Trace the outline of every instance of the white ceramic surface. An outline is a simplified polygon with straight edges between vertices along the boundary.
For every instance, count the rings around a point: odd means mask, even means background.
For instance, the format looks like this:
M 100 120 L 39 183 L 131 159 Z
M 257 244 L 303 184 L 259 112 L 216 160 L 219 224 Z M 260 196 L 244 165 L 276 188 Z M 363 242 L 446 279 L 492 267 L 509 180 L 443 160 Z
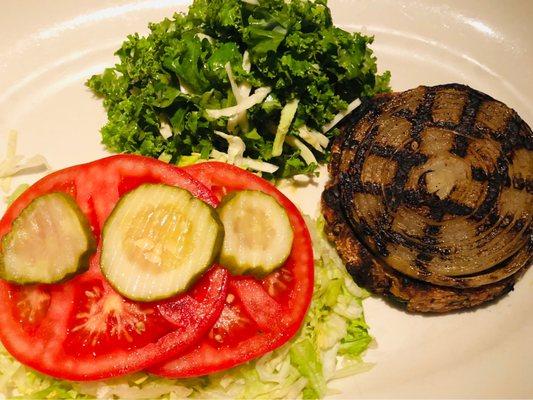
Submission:
M 85 79 L 114 62 L 113 53 L 128 33 L 147 31 L 146 25 L 184 7 L 185 0 L 107 0 L 79 1 L 0 0 L 0 153 L 5 152 L 6 134 L 11 128 L 20 132 L 19 151 L 26 155 L 40 153 L 46 156 L 54 169 L 92 160 L 106 154 L 99 142 L 98 130 L 106 120 L 102 105 L 84 86 Z M 533 271 L 530 270 L 511 293 L 495 304 L 473 311 L 443 316 L 408 315 L 374 298 L 365 301 L 365 312 L 378 346 L 369 351 L 366 358 L 377 364 L 370 372 L 339 381 L 334 386 L 341 391 L 335 398 L 453 398 L 533 398 Z M 422 84 L 461 82 L 486 92 L 516 109 L 529 124 L 533 126 L 533 29 L 530 20 L 533 15 L 533 1 L 504 1 L 332 0 L 330 4 L 336 24 L 375 35 L 374 49 L 378 57 L 380 70 L 391 69 L 393 89 L 402 90 Z M 284 189 L 307 213 L 316 214 L 324 173 L 318 183 L 306 187 Z M 40 175 L 19 176 L 14 183 L 35 181 Z

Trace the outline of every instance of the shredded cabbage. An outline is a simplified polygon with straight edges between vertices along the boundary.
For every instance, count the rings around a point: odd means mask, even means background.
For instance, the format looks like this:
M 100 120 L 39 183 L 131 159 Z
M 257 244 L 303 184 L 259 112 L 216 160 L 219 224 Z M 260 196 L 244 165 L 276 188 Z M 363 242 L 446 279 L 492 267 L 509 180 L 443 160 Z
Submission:
M 325 135 L 321 133 L 311 129 L 305 125 L 299 128 L 298 133 L 299 137 L 305 141 L 318 151 L 324 153 L 329 143 L 329 139 Z
M 205 111 L 207 115 L 211 118 L 216 119 L 223 117 L 230 117 L 248 109 L 252 107 L 257 104 L 261 103 L 267 96 L 271 91 L 271 87 L 261 87 L 256 89 L 254 93 L 244 99 L 236 105 L 221 109 L 206 109 Z
M 172 128 L 169 123 L 163 120 L 161 121 L 160 132 L 161 136 L 165 139 L 167 139 L 171 138 L 173 134 L 172 132 Z M 164 154 L 166 153 L 161 153 Z
M 49 169 L 49 166 L 45 158 L 41 155 L 36 155 L 26 159 L 22 156 L 16 154 L 17 140 L 18 133 L 14 131 L 10 131 L 8 135 L 6 157 L 2 160 L 0 160 L 0 186 L 5 193 L 6 193 L 10 190 L 12 177 L 20 172 L 35 168 L 40 168 Z
M 238 84 L 235 79 L 231 68 L 231 64 L 228 62 L 225 67 L 232 90 L 237 103 L 238 104 L 243 102 L 250 96 L 251 86 L 247 81 Z M 232 132 L 235 131 L 237 126 L 239 126 L 243 132 L 248 132 L 249 128 L 249 123 L 246 110 L 243 110 L 232 116 L 228 120 L 227 125 L 228 131 Z M 251 67 L 248 51 L 245 51 L 243 55 L 243 70 L 249 72 Z
M 361 104 L 361 100 L 359 99 L 355 99 L 355 100 L 348 104 L 347 108 L 344 110 L 335 115 L 335 117 L 327 124 L 323 126 L 322 131 L 324 133 L 328 132 L 330 130 L 334 127 L 344 118 L 348 115 L 356 108 Z
M 372 340 L 368 333 L 361 304 L 367 293 L 355 285 L 349 276 L 335 250 L 323 235 L 323 219 L 316 222 L 306 218 L 312 236 L 315 261 L 315 286 L 312 302 L 304 323 L 297 336 L 280 348 L 256 360 L 223 372 L 200 378 L 176 380 L 166 379 L 143 373 L 137 373 L 123 377 L 103 381 L 82 383 L 57 380 L 38 373 L 20 364 L 0 346 L 0 397 L 14 398 L 79 399 L 93 398 L 102 399 L 118 398 L 131 399 L 162 398 L 172 400 L 184 398 L 225 398 L 230 399 L 243 398 L 266 399 L 319 398 L 331 393 L 326 386 L 332 380 L 363 372 L 372 366 L 362 361 L 361 356 Z
M 298 99 L 293 99 L 285 105 L 281 111 L 280 119 L 273 144 L 272 151 L 272 156 L 278 156 L 282 154 L 283 146 L 287 132 L 288 132 L 296 113 L 298 107 L 299 101 Z
M 294 136 L 290 136 L 284 139 L 290 145 L 300 150 L 300 156 L 303 158 L 307 165 L 309 165 L 313 163 L 317 164 L 317 161 L 314 155 L 310 149 L 303 143 L 295 137 Z
M 227 153 L 222 152 L 215 149 L 212 150 L 210 156 L 213 160 L 229 163 L 238 166 L 242 168 L 249 169 L 261 172 L 273 173 L 280 167 L 266 162 L 245 157 L 243 155 L 246 148 L 243 140 L 239 136 L 231 135 L 219 131 L 215 131 L 215 134 L 225 139 L 228 143 L 228 148 Z

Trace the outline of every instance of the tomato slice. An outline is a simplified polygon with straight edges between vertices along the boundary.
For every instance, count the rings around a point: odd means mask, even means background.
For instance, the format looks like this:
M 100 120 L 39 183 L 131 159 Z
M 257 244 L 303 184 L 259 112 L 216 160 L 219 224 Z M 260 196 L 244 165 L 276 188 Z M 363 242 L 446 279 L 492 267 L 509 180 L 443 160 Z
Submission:
M 219 266 L 213 267 L 185 294 L 158 303 L 139 303 L 125 299 L 112 289 L 100 272 L 99 250 L 91 257 L 89 270 L 62 284 L 21 286 L 0 281 L 0 338 L 7 350 L 23 363 L 41 372 L 60 378 L 74 380 L 88 380 L 106 378 L 141 370 L 189 351 L 211 328 L 222 311 L 227 293 L 228 272 Z M 88 218 L 95 236 L 100 242 L 100 233 L 104 222 L 121 195 L 145 182 L 162 183 L 179 186 L 211 205 L 216 205 L 219 201 L 207 188 L 181 169 L 146 157 L 119 155 L 58 171 L 44 178 L 32 186 L 15 201 L 0 221 L 0 238 L 9 231 L 16 216 L 36 197 L 51 192 L 64 192 L 72 195 Z
M 248 189 L 262 191 L 274 197 L 287 211 L 294 234 L 294 241 L 290 256 L 281 268 L 260 280 L 247 276 L 230 276 L 228 293 L 222 313 L 208 334 L 194 350 L 171 361 L 155 367 L 149 368 L 151 372 L 167 377 L 177 378 L 199 376 L 233 367 L 258 357 L 281 346 L 294 336 L 300 327 L 310 304 L 313 292 L 314 278 L 313 256 L 310 236 L 301 214 L 292 202 L 268 182 L 244 170 L 227 164 L 216 162 L 207 162 L 185 168 L 187 172 L 204 184 L 221 199 L 224 195 L 232 191 Z

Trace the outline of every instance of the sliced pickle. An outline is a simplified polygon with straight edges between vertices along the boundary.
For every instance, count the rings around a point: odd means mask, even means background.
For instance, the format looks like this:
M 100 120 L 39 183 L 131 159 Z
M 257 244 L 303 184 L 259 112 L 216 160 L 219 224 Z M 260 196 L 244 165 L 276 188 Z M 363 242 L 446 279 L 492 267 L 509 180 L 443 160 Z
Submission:
M 220 260 L 223 265 L 228 267 L 235 274 L 249 273 L 261 277 L 266 275 L 282 265 L 290 254 L 293 240 L 293 231 L 285 209 L 271 196 L 259 191 L 246 190 L 228 194 L 218 209 L 219 215 L 225 229 L 225 236 L 221 251 Z
M 186 290 L 212 263 L 218 255 L 224 235 L 223 227 L 215 210 L 183 189 L 161 184 L 143 184 L 121 198 L 104 226 L 101 262 L 102 272 L 114 288 L 125 297 L 139 301 L 154 301 L 170 297 Z
M 88 221 L 72 197 L 64 193 L 51 193 L 36 198 L 26 207 L 14 221 L 10 232 L 2 238 L 2 252 L 0 258 L 0 278 L 18 284 L 30 284 L 41 283 L 48 284 L 61 282 L 88 269 L 88 257 L 95 251 L 95 242 Z

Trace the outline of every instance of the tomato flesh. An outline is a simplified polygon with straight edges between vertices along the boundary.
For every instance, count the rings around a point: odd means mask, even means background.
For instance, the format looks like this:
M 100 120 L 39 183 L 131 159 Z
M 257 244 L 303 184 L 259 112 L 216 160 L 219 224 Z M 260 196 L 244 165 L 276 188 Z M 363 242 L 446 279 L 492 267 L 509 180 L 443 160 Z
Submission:
M 260 280 L 247 276 L 230 276 L 229 287 L 224 307 L 217 321 L 208 334 L 194 350 L 173 360 L 151 368 L 150 371 L 161 376 L 179 378 L 205 375 L 235 366 L 256 358 L 281 346 L 294 336 L 300 327 L 307 311 L 312 297 L 314 281 L 314 271 L 313 256 L 310 236 L 302 216 L 293 203 L 268 182 L 244 170 L 227 164 L 215 162 L 207 162 L 185 168 L 188 173 L 207 186 L 220 199 L 229 192 L 239 190 L 260 190 L 274 197 L 286 209 L 294 234 L 293 247 L 287 260 L 281 268 Z
M 202 276 L 187 293 L 160 302 L 140 303 L 125 299 L 112 289 L 100 272 L 99 250 L 91 257 L 89 270 L 62 284 L 22 286 L 0 281 L 0 338 L 7 350 L 21 362 L 41 372 L 58 378 L 74 380 L 89 380 L 107 378 L 141 370 L 189 351 L 211 328 L 222 311 L 227 293 L 228 272 L 216 265 Z M 33 185 L 14 202 L 0 221 L 0 238 L 10 230 L 14 219 L 36 197 L 53 191 L 71 194 L 89 220 L 93 233 L 99 243 L 103 224 L 121 195 L 145 182 L 162 183 L 183 187 L 208 204 L 215 205 L 219 202 L 206 187 L 178 168 L 146 157 L 119 155 L 55 172 Z

